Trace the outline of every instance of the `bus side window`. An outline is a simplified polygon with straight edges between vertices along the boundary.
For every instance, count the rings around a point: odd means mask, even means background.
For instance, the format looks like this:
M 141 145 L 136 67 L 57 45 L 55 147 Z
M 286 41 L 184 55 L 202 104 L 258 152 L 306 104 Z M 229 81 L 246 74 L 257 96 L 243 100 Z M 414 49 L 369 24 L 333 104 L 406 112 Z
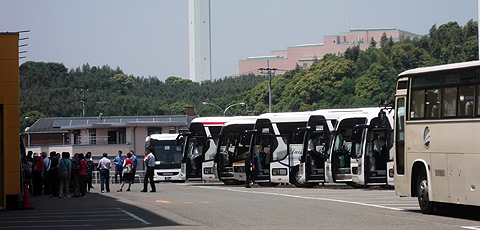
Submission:
M 426 92 L 426 117 L 431 118 L 439 118 L 440 112 L 440 90 L 438 89 L 428 89 Z

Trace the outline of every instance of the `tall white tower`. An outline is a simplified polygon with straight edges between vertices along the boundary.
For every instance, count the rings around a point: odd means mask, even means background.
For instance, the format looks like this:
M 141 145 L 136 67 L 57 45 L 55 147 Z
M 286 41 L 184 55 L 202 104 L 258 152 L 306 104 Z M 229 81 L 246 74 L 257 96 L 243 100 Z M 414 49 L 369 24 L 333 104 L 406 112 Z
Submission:
M 189 16 L 189 55 L 190 77 L 191 81 L 199 82 L 207 80 L 212 80 L 211 69 L 211 36 L 210 13 L 210 0 L 188 0 Z

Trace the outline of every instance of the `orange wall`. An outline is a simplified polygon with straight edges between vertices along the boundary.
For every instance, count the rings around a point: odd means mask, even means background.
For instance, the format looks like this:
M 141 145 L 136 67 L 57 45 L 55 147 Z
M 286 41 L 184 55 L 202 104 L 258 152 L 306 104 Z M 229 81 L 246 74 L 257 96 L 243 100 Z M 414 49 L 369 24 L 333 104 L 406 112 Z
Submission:
M 15 33 L 0 33 L 0 105 L 3 105 L 3 117 L 1 127 L 3 127 L 3 149 L 0 149 L 0 157 L 4 167 L 0 167 L 1 173 L 4 177 L 0 181 L 0 186 L 3 187 L 2 202 L 1 206 L 5 207 L 7 195 L 16 195 L 20 194 L 20 160 L 19 154 L 20 150 L 19 125 L 19 50 L 19 35 Z

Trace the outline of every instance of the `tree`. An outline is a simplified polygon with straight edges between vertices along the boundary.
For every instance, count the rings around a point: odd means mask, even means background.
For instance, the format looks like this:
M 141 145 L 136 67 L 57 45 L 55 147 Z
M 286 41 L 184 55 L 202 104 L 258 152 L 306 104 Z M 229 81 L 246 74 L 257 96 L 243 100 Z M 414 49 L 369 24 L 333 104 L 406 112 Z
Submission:
M 377 43 L 373 37 L 372 36 L 370 43 L 370 47 L 376 48 Z

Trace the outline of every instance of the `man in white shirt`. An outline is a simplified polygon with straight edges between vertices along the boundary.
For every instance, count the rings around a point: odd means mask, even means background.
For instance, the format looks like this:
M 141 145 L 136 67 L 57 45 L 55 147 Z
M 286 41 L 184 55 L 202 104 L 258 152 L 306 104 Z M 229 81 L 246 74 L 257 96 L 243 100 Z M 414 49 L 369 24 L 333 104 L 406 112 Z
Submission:
M 107 153 L 103 153 L 103 158 L 99 161 L 98 166 L 99 172 L 100 170 L 101 188 L 101 193 L 105 192 L 104 191 L 104 187 L 106 187 L 106 191 L 108 192 L 110 191 L 109 184 L 109 179 L 111 164 L 110 160 L 107 158 L 108 154 Z
M 144 179 L 144 189 L 140 192 L 147 192 L 148 181 L 150 180 L 151 189 L 153 189 L 149 192 L 156 192 L 156 189 L 155 184 L 153 180 L 154 172 L 155 161 L 155 157 L 153 154 L 153 150 L 152 148 L 148 148 L 147 153 L 147 155 L 144 161 L 145 161 L 146 171 Z

